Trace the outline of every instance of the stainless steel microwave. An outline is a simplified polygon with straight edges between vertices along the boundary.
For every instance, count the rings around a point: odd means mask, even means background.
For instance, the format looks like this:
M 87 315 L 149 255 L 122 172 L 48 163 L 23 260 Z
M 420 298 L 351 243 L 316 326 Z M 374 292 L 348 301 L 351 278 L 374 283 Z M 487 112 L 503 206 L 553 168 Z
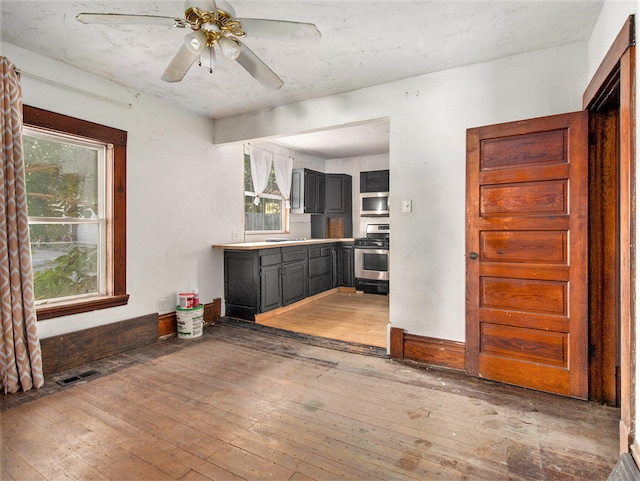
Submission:
M 360 213 L 361 217 L 380 216 L 378 217 L 389 216 L 389 192 L 369 192 L 369 193 L 360 193 Z

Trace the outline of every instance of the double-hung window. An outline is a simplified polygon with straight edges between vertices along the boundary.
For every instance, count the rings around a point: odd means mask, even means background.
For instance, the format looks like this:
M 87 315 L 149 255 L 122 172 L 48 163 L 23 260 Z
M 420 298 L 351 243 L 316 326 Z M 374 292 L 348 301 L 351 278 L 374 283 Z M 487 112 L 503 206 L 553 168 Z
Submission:
M 244 178 L 245 212 L 245 232 L 255 233 L 268 232 L 275 232 L 282 233 L 287 231 L 286 221 L 287 223 L 286 211 L 281 193 L 276 182 L 276 177 L 273 165 L 271 165 L 267 186 L 264 191 L 259 196 L 257 205 L 255 202 L 256 195 L 252 180 L 251 171 L 250 156 L 245 153 L 244 160 Z
M 125 304 L 128 299 L 126 292 L 126 240 L 125 235 L 126 217 L 126 132 L 61 115 L 25 106 L 23 138 L 27 200 L 34 278 L 34 292 L 39 320 Z

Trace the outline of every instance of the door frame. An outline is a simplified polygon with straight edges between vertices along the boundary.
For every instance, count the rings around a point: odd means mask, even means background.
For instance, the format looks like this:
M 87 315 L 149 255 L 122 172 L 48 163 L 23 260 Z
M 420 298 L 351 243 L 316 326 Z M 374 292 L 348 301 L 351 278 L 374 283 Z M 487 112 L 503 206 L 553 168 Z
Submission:
M 620 358 L 620 405 L 621 409 L 620 432 L 620 453 L 632 452 L 635 459 L 640 459 L 640 449 L 635 438 L 635 420 L 636 412 L 635 379 L 636 349 L 635 334 L 636 330 L 635 315 L 635 240 L 635 202 L 636 198 L 635 185 L 635 46 L 634 16 L 630 15 L 625 23 L 587 87 L 583 95 L 583 109 L 597 111 L 599 105 L 614 92 L 619 91 L 619 144 L 618 165 L 619 271 L 619 298 Z

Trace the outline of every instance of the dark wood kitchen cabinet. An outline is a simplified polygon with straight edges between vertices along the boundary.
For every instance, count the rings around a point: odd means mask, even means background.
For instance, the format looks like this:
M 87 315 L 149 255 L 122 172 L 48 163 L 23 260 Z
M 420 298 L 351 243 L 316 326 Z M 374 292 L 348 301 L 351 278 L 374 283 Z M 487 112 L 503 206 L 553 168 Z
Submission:
M 291 208 L 290 212 L 294 214 L 304 213 L 315 214 L 323 214 L 325 207 L 325 174 L 309 169 L 294 169 L 292 174 L 291 197 Z
M 262 313 L 300 301 L 308 296 L 317 294 L 335 287 L 335 270 L 337 251 L 339 245 L 336 241 L 318 244 L 245 250 L 224 249 L 224 276 L 225 316 L 255 321 L 256 314 Z
M 259 312 L 266 312 L 306 298 L 306 268 L 307 250 L 306 246 L 294 246 L 290 247 L 271 249 L 264 249 L 259 251 L 260 271 L 260 301 Z
M 333 287 L 333 276 L 334 252 L 336 244 L 322 244 L 317 246 L 309 247 L 308 254 L 308 290 L 309 296 L 315 295 L 330 289 Z
M 261 273 L 259 261 L 259 251 L 244 251 L 224 250 L 224 278 L 225 316 L 250 320 L 255 320 L 255 314 L 260 312 L 261 298 Z
M 389 170 L 378 170 L 374 171 L 366 171 L 360 173 L 360 193 L 379 192 L 389 192 Z
M 325 212 L 322 216 L 318 215 L 312 216 L 311 221 L 311 234 L 312 238 L 351 238 L 353 230 L 352 207 L 352 176 L 345 174 L 325 174 Z
M 307 296 L 306 286 L 307 272 L 307 246 L 296 246 L 292 247 L 282 248 L 281 284 L 282 288 L 282 307 L 303 299 Z
M 342 174 L 325 174 L 325 214 L 344 214 L 351 211 L 352 203 L 351 194 L 352 196 L 352 179 L 350 175 Z
M 260 301 L 258 312 L 265 312 L 282 306 L 282 292 L 280 279 L 282 258 L 280 249 L 268 249 L 259 251 L 260 277 L 259 283 Z
M 336 285 L 344 287 L 355 287 L 354 264 L 354 242 L 344 242 L 339 245 L 336 250 Z

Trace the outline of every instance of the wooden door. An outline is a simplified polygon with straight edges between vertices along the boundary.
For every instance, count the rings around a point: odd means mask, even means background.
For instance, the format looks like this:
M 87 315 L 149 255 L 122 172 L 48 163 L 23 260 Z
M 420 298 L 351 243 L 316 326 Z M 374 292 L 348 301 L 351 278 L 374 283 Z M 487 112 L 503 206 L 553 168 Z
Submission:
M 588 113 L 579 112 L 471 129 L 467 131 L 467 220 L 466 369 L 469 374 L 533 389 L 584 399 L 588 397 Z

